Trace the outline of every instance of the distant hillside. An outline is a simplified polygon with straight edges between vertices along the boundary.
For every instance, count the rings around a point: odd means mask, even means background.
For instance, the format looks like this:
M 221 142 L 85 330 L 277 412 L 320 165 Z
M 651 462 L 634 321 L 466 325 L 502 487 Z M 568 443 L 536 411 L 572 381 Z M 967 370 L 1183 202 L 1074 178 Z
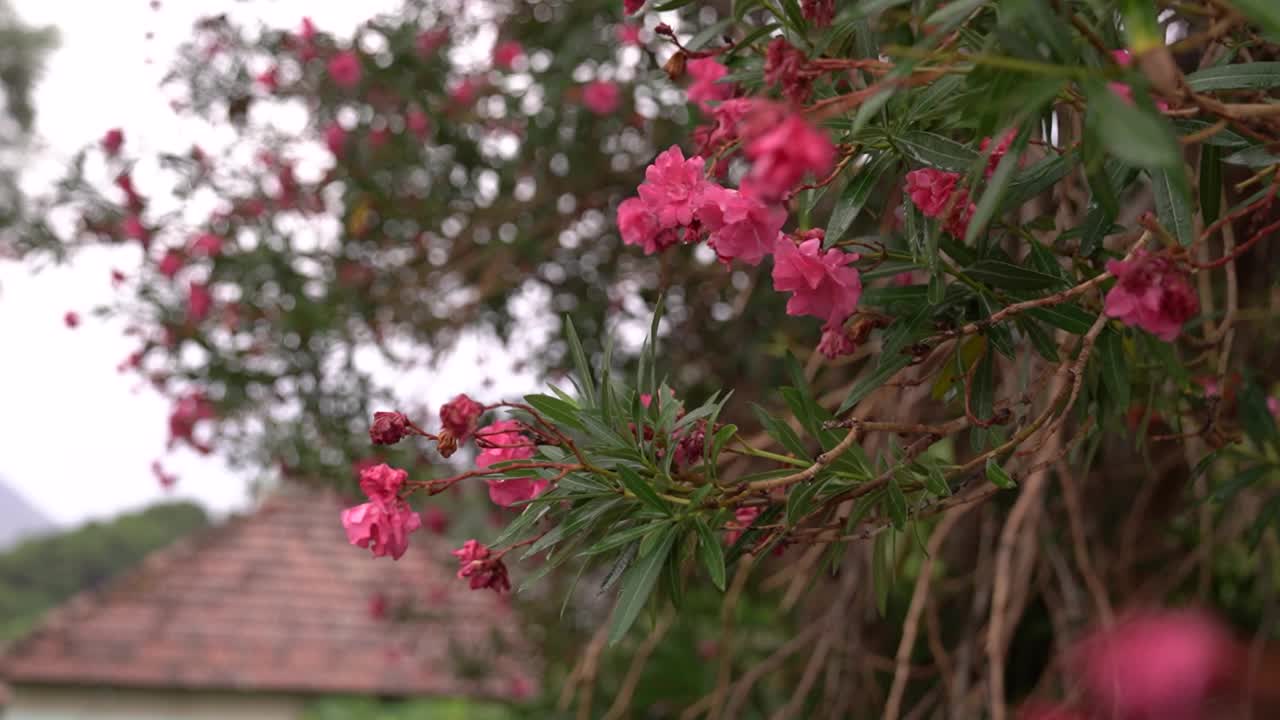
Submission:
M 0 644 L 21 634 L 45 611 L 79 591 L 96 587 L 135 565 L 147 554 L 209 524 L 201 506 L 186 502 L 156 504 L 143 511 L 124 515 L 106 523 L 92 522 L 67 532 L 29 539 L 0 554 Z
M 53 523 L 8 486 L 0 478 L 0 551 L 8 548 L 21 539 L 36 534 L 53 530 Z

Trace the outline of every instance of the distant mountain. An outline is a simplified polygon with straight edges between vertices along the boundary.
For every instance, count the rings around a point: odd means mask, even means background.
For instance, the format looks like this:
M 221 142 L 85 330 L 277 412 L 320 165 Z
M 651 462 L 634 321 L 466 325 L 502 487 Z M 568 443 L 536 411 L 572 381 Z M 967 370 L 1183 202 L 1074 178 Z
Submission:
M 53 523 L 45 516 L 9 487 L 0 478 L 0 550 L 6 549 L 26 537 L 55 529 Z

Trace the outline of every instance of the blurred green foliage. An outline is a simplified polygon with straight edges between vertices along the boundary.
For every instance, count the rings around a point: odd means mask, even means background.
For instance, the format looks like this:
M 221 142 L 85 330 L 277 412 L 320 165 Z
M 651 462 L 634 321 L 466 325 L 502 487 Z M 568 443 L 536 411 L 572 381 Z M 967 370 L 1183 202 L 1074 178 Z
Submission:
M 176 539 L 207 526 L 209 521 L 201 506 L 187 502 L 174 502 L 155 505 L 143 511 L 127 514 L 109 522 L 91 522 L 79 528 L 62 534 L 28 540 L 0 556 L 0 641 L 14 639 L 29 629 L 42 613 L 78 592 L 97 587 L 138 563 L 147 554 L 172 543 Z

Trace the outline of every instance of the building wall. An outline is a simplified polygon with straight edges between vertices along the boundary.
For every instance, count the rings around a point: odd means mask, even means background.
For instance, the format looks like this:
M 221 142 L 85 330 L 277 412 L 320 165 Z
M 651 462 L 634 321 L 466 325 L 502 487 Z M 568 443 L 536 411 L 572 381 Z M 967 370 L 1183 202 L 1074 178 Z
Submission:
M 302 698 L 284 695 L 183 692 L 55 687 L 14 686 L 8 707 L 0 710 L 2 720 L 228 720 L 297 720 L 302 717 L 305 702 Z

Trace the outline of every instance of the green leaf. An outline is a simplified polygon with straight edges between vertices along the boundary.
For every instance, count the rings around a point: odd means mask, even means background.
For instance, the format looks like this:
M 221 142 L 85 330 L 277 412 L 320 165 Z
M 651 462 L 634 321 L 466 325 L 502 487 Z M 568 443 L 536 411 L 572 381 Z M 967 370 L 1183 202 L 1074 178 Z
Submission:
M 671 510 L 666 502 L 662 500 L 652 486 L 628 467 L 620 465 L 618 469 L 618 474 L 623 486 L 644 504 L 655 510 L 667 515 L 671 515 Z
M 1043 290 L 1064 284 L 1061 278 L 1021 266 L 997 260 L 982 260 L 962 270 L 965 274 L 974 279 L 996 288 L 1011 290 Z
M 558 424 L 583 429 L 583 425 L 579 417 L 580 410 L 577 405 L 548 395 L 525 395 L 525 402 L 547 418 Z
M 1242 490 L 1254 484 L 1262 477 L 1277 468 L 1270 465 L 1258 465 L 1242 471 L 1226 482 L 1215 488 L 1208 498 L 1212 502 L 1221 504 L 1229 501 Z
M 997 487 L 1003 489 L 1008 489 L 1016 487 L 1016 483 L 998 463 L 991 457 L 986 461 L 985 472 L 987 480 Z
M 1109 328 L 1098 337 L 1097 344 L 1098 353 L 1097 360 L 1100 366 L 1103 385 L 1116 410 L 1124 412 L 1130 405 L 1130 378 L 1125 356 L 1122 336 L 1114 330 Z
M 669 519 L 651 523 L 647 522 L 632 526 L 622 530 L 614 532 L 586 549 L 580 554 L 586 556 L 601 554 L 624 546 L 640 540 L 649 533 L 656 531 L 673 520 Z
M 715 587 L 723 592 L 726 587 L 726 569 L 723 548 L 719 539 L 702 517 L 698 517 L 695 522 L 695 527 L 699 538 L 698 553 L 702 563 Z
M 893 538 L 893 532 L 883 532 L 877 535 L 873 544 L 872 571 L 873 588 L 875 592 L 877 609 L 882 618 L 886 615 L 888 598 L 893 586 L 894 574 L 892 569 L 894 565 Z
M 566 330 L 566 339 L 569 345 L 572 357 L 578 377 L 580 385 L 579 389 L 583 396 L 586 408 L 593 408 L 597 406 L 594 381 L 586 355 L 576 330 L 570 317 L 566 315 L 564 319 Z
M 1200 93 L 1217 90 L 1240 89 L 1265 89 L 1280 86 L 1280 62 L 1254 62 L 1250 63 L 1227 65 L 1203 69 L 1186 76 L 1187 85 L 1192 91 Z
M 894 472 L 890 474 L 887 487 L 887 510 L 894 528 L 900 531 L 904 529 L 908 511 L 906 498 L 899 484 L 898 473 Z
M 1166 171 L 1154 171 L 1151 178 L 1158 218 L 1164 227 L 1171 231 L 1183 247 L 1187 247 L 1197 239 L 1192 217 L 1192 210 L 1189 204 L 1189 190 L 1182 167 Z
M 1065 303 L 1060 305 L 1034 308 L 1027 311 L 1027 315 L 1035 319 L 1074 334 L 1083 334 L 1088 331 L 1094 321 L 1095 317 L 1073 303 Z
M 892 140 L 907 156 L 923 164 L 940 169 L 963 173 L 971 169 L 979 156 L 974 150 L 940 135 L 923 131 L 912 131 Z
M 654 6 L 652 10 L 656 12 L 664 12 L 678 9 L 687 5 L 691 4 L 694 0 L 668 0 L 668 2 L 662 3 Z
M 788 424 L 770 415 L 761 405 L 752 403 L 752 408 L 757 418 L 767 433 L 797 458 L 804 460 L 810 460 L 809 455 L 800 439 Z
M 1275 444 L 1280 438 L 1275 418 L 1271 414 L 1266 404 L 1266 396 L 1256 382 L 1251 378 L 1246 380 L 1238 395 L 1238 413 L 1240 422 L 1249 438 L 1260 447 L 1266 444 Z
M 647 601 L 676 539 L 678 532 L 675 526 L 666 528 L 662 539 L 654 551 L 636 561 L 627 571 L 623 579 L 621 590 L 614 614 L 614 621 L 609 634 L 609 645 L 616 645 L 626 634 L 637 618 Z
M 1241 11 L 1248 18 L 1256 22 L 1265 30 L 1272 33 L 1280 33 L 1280 5 L 1273 0 L 1231 0 L 1231 4 Z
M 1174 169 L 1181 165 L 1182 158 L 1180 147 L 1168 123 L 1156 115 L 1154 108 L 1147 110 L 1128 104 L 1100 81 L 1086 82 L 1086 92 L 1089 104 L 1090 117 L 1108 151 L 1121 161 L 1136 167 Z
M 1031 166 L 1018 172 L 1011 181 L 1002 203 L 1002 210 L 1012 210 L 1020 207 L 1029 200 L 1038 196 L 1050 188 L 1067 175 L 1071 168 L 1063 156 L 1050 156 Z
M 786 525 L 793 527 L 799 523 L 809 512 L 813 507 L 812 501 L 831 476 L 827 475 L 821 479 L 816 478 L 794 487 L 788 492 L 785 510 Z
M 881 176 L 889 168 L 896 165 L 896 161 L 891 155 L 884 153 L 870 158 L 847 183 L 834 207 L 825 234 L 823 248 L 829 248 L 843 238 L 865 206 L 872 192 L 878 183 Z
M 927 472 L 925 482 L 926 490 L 933 495 L 940 497 L 951 496 L 951 490 L 941 469 L 936 462 L 930 461 L 923 462 Z
M 602 594 L 610 589 L 623 576 L 625 572 L 634 562 L 638 554 L 638 544 L 633 544 L 627 546 L 617 557 L 601 584 L 599 591 Z
M 925 20 L 924 25 L 935 26 L 940 26 L 938 32 L 946 33 L 950 31 L 954 25 L 958 25 L 974 11 L 985 4 L 986 0 L 959 0 L 949 3 L 935 11 Z
M 908 366 L 911 361 L 911 357 L 900 353 L 895 355 L 882 355 L 879 364 L 873 372 L 859 380 L 854 386 L 835 414 L 840 415 L 852 408 L 873 391 L 882 385 L 900 370 Z
M 1218 219 L 1221 210 L 1222 184 L 1221 149 L 1215 146 L 1205 145 L 1201 148 L 1199 190 L 1199 199 L 1204 225 L 1209 226 Z

